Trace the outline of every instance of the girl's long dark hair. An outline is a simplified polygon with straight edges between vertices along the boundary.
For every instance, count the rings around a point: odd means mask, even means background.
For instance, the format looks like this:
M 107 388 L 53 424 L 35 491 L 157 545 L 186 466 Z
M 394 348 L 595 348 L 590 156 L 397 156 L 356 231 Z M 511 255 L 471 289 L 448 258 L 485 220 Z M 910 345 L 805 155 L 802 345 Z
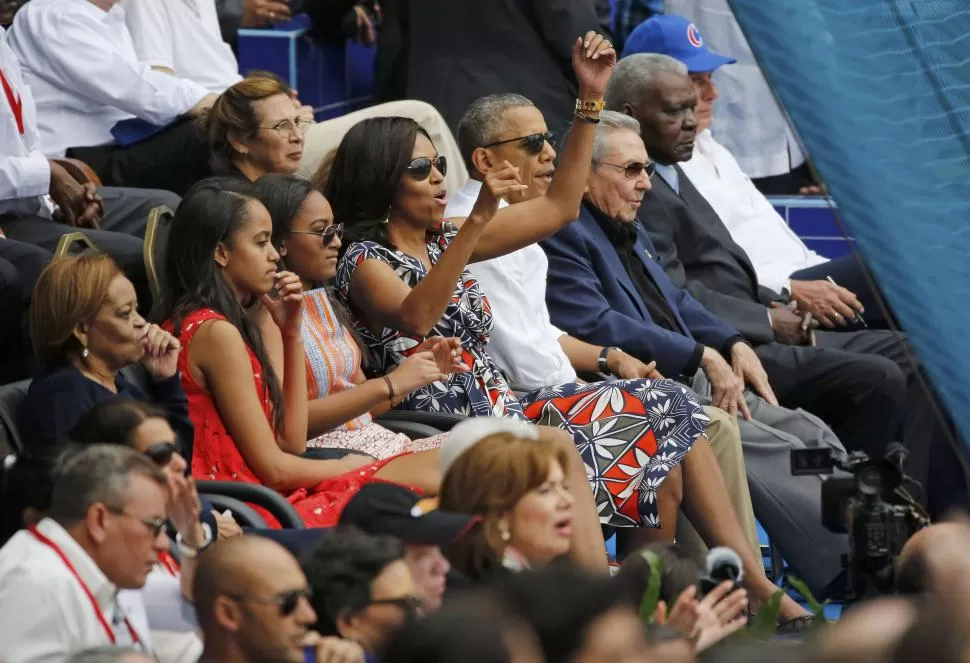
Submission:
M 312 182 L 297 176 L 281 174 L 268 174 L 261 177 L 254 185 L 255 197 L 266 207 L 271 216 L 273 224 L 273 242 L 278 250 L 290 234 L 293 220 L 300 212 L 311 192 L 315 190 Z M 352 336 L 360 349 L 362 361 L 365 367 L 370 365 L 371 359 L 367 347 L 357 333 L 350 313 L 333 291 L 331 283 L 313 282 L 313 287 L 324 288 L 332 308 L 340 324 L 344 326 Z
M 357 241 L 372 241 L 393 249 L 385 224 L 397 188 L 409 165 L 418 133 L 422 133 L 430 140 L 428 133 L 413 119 L 401 117 L 377 117 L 363 120 L 352 127 L 345 135 L 337 149 L 324 193 L 332 206 L 336 220 L 344 224 L 345 231 L 344 248 Z
M 211 308 L 226 317 L 229 322 L 239 330 L 244 340 L 255 355 L 261 367 L 265 389 L 270 399 L 274 432 L 282 430 L 283 396 L 280 381 L 268 356 L 259 330 L 222 276 L 213 256 L 219 243 L 230 245 L 248 218 L 250 204 L 259 203 L 252 184 L 240 178 L 216 177 L 200 181 L 186 193 L 173 219 L 166 256 L 166 310 L 173 323 L 176 336 L 180 335 L 183 318 L 201 308 Z

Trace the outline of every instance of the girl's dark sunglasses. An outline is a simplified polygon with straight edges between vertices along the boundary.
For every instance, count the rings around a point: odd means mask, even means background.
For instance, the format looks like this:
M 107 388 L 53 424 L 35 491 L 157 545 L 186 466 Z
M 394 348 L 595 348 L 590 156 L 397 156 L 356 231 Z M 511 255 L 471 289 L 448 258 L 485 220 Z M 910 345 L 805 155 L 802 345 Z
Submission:
M 145 450 L 144 455 L 148 457 L 151 461 L 160 467 L 165 467 L 169 465 L 174 455 L 179 451 L 177 445 L 171 442 L 159 442 L 151 445 Z
M 630 179 L 634 179 L 640 176 L 641 172 L 645 171 L 648 177 L 652 177 L 655 171 L 656 165 L 652 162 L 645 163 L 635 162 L 624 165 L 615 164 L 602 161 L 595 161 L 594 163 L 607 166 L 618 169 L 623 171 L 626 178 Z
M 528 153 L 532 155 L 539 155 L 547 142 L 551 145 L 555 142 L 555 135 L 550 131 L 546 132 L 512 138 L 491 143 L 483 146 L 485 148 L 489 148 L 517 141 L 522 141 L 521 147 Z
M 321 231 L 290 231 L 294 234 L 302 234 L 315 235 L 321 237 L 323 246 L 325 247 L 330 245 L 336 237 L 339 241 L 343 237 L 344 227 L 342 223 L 335 223 L 337 224 L 332 224 Z
M 433 159 L 426 157 L 422 157 L 412 160 L 406 169 L 407 173 L 417 181 L 422 181 L 429 178 L 433 167 L 438 170 L 441 175 L 445 176 L 447 172 L 447 161 L 445 156 L 440 155 Z

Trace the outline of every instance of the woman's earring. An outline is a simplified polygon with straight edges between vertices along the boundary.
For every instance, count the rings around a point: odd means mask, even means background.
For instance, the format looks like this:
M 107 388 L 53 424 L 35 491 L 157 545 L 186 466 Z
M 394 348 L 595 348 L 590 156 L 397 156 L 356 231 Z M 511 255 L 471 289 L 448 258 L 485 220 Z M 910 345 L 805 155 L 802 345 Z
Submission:
M 82 351 L 81 355 L 83 360 L 87 360 L 89 356 L 89 351 L 86 347 L 82 349 Z
M 389 223 L 389 217 L 386 216 L 384 220 L 381 223 L 385 225 Z
M 501 538 L 504 543 L 508 543 L 511 538 L 511 533 L 508 526 L 504 523 L 499 523 L 500 535 Z

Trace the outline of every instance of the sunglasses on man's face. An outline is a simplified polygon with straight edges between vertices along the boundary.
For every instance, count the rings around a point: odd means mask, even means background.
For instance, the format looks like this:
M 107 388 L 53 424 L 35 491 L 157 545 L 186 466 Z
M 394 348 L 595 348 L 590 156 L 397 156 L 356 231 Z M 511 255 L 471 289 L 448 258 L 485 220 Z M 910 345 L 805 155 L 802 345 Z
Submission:
M 610 163 L 603 161 L 596 161 L 597 164 L 611 167 L 617 169 L 622 170 L 627 179 L 634 179 L 640 176 L 641 172 L 646 172 L 648 177 L 652 177 L 655 171 L 656 165 L 652 162 L 645 163 L 637 162 L 633 162 L 623 165 Z
M 290 590 L 270 597 L 265 597 L 242 595 L 228 595 L 234 600 L 242 602 L 247 602 L 265 604 L 276 604 L 279 608 L 280 616 L 287 617 L 293 614 L 299 606 L 301 599 L 305 599 L 309 601 L 312 597 L 312 591 L 308 588 Z
M 426 157 L 420 157 L 411 161 L 406 170 L 409 175 L 417 181 L 422 181 L 430 177 L 433 167 L 444 177 L 447 173 L 447 161 L 445 156 L 439 155 L 433 159 Z
M 290 231 L 294 234 L 305 234 L 318 236 L 322 239 L 322 243 L 325 248 L 333 242 L 334 238 L 342 239 L 344 230 L 344 227 L 342 223 L 331 224 L 331 225 L 320 231 Z
M 171 442 L 159 442 L 151 445 L 145 450 L 144 455 L 148 457 L 155 464 L 163 468 L 168 466 L 172 460 L 173 456 L 179 451 L 177 445 Z
M 497 141 L 483 146 L 485 148 L 489 148 L 518 141 L 521 141 L 521 146 L 529 155 L 537 155 L 541 153 L 544 148 L 546 143 L 553 144 L 555 140 L 555 136 L 551 130 L 543 133 L 539 133 Z

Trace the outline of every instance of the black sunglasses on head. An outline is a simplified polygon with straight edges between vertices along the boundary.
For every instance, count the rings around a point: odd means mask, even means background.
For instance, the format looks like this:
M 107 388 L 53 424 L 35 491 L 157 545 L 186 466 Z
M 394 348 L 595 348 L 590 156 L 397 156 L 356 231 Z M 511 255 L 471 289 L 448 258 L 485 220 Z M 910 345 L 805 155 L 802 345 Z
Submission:
M 166 467 L 171 461 L 174 455 L 179 451 L 177 445 L 171 442 L 165 442 L 152 443 L 145 451 L 144 455 L 148 457 L 151 461 L 160 467 Z
M 447 158 L 443 155 L 439 155 L 433 159 L 426 157 L 420 157 L 412 160 L 406 169 L 407 173 L 417 181 L 422 181 L 429 178 L 433 167 L 444 177 L 447 172 Z
M 275 604 L 279 606 L 280 616 L 286 617 L 292 614 L 299 606 L 301 599 L 306 599 L 309 601 L 312 597 L 312 591 L 308 588 L 290 590 L 270 597 L 263 597 L 243 595 L 227 595 L 235 601 L 259 603 L 264 604 Z
M 623 171 L 626 178 L 630 179 L 634 179 L 640 176 L 641 172 L 645 171 L 648 177 L 652 177 L 656 168 L 655 163 L 649 162 L 645 164 L 640 162 L 633 162 L 625 165 L 615 164 L 603 161 L 595 161 L 594 163 L 607 166 L 618 169 Z
M 483 146 L 485 148 L 489 148 L 517 141 L 522 141 L 521 147 L 528 153 L 532 155 L 538 155 L 543 149 L 547 141 L 551 146 L 555 140 L 554 132 L 548 131 L 544 133 L 539 133 L 497 141 Z
M 344 227 L 342 223 L 335 223 L 337 224 L 332 224 L 321 231 L 290 231 L 294 234 L 302 234 L 315 235 L 321 237 L 323 246 L 325 247 L 331 244 L 335 238 L 342 239 L 344 230 Z

